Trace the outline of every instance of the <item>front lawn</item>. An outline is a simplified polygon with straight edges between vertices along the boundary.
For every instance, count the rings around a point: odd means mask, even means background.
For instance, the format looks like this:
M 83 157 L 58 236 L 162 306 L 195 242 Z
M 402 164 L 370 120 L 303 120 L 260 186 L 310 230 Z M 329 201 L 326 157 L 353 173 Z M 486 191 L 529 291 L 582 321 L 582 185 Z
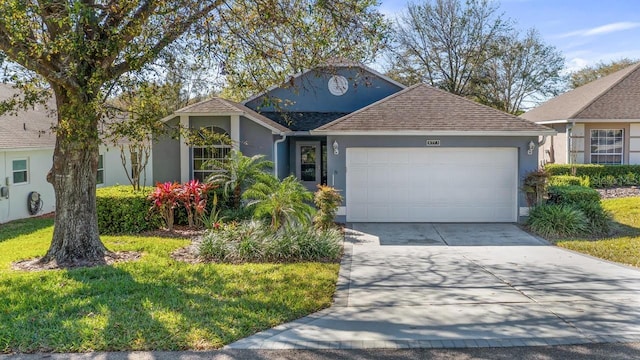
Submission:
M 614 218 L 613 233 L 611 237 L 596 240 L 580 239 L 563 239 L 556 242 L 558 246 L 584 253 L 600 258 L 633 266 L 640 267 L 640 197 L 626 197 L 628 198 L 607 199 L 601 201 L 604 208 L 612 213 Z
M 39 351 L 70 352 L 128 350 L 168 350 L 217 348 L 241 338 L 329 306 L 334 292 L 339 264 L 329 263 L 265 264 L 230 265 L 181 263 L 170 258 L 171 252 L 188 244 L 188 240 L 132 236 L 103 236 L 102 240 L 111 251 L 138 251 L 144 254 L 138 261 L 84 269 L 27 272 L 11 270 L 11 262 L 43 255 L 48 248 L 53 229 L 51 219 L 31 219 L 1 225 L 0 238 L 0 352 L 35 352 Z

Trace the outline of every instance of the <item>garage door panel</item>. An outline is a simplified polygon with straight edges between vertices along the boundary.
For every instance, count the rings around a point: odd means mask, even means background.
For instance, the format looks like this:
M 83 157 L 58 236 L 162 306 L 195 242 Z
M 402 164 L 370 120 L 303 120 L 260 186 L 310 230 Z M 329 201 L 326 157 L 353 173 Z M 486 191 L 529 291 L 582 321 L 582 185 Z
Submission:
M 484 222 L 488 221 L 511 222 L 516 220 L 517 192 L 517 150 L 512 148 L 347 148 L 347 221 L 426 222 Z

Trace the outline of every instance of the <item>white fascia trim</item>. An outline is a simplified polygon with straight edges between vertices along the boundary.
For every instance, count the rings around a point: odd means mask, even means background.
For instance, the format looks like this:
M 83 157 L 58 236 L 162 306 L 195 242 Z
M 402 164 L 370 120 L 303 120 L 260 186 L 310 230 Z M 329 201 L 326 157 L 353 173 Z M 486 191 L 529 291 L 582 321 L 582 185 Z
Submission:
M 556 135 L 557 131 L 549 129 L 551 130 L 529 131 L 430 131 L 414 130 L 392 131 L 339 131 L 311 130 L 310 135 L 324 135 L 347 136 L 353 135 L 362 136 L 407 136 L 416 135 L 439 136 L 513 136 L 543 136 Z
M 274 134 L 280 135 L 284 133 L 284 132 L 261 121 L 257 119 L 251 115 L 245 112 L 237 111 L 239 112 L 217 113 L 213 113 L 209 112 L 205 113 L 197 112 L 178 112 L 161 119 L 162 123 L 168 121 L 172 119 L 178 118 L 182 115 L 189 117 L 190 116 L 243 116 L 260 125 L 270 130 Z
M 173 113 L 169 115 L 161 119 L 159 121 L 164 123 L 170 120 L 177 118 L 179 118 L 179 114 L 175 113 Z
M 569 123 L 569 121 L 567 120 L 551 120 L 547 121 L 538 121 L 534 123 L 544 125 L 549 124 L 554 124 Z
M 640 119 L 573 119 L 572 121 L 576 123 L 640 123 Z
M 239 111 L 235 111 L 237 112 L 175 112 L 176 116 L 182 116 L 180 115 L 189 116 L 228 116 L 243 115 L 243 112 Z
M 35 147 L 15 148 L 3 148 L 5 149 L 0 148 L 0 152 L 14 152 L 33 151 L 51 150 L 55 150 L 54 146 L 50 146 L 52 147 Z

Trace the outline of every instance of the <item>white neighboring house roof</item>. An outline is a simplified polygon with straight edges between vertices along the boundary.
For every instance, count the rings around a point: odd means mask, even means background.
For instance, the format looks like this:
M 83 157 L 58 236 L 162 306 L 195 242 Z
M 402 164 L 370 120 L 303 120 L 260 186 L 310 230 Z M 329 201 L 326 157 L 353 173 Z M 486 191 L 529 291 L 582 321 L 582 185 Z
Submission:
M 323 68 L 359 68 L 372 74 L 386 81 L 403 89 L 405 89 L 407 86 L 394 80 L 387 76 L 359 62 L 355 62 L 343 59 L 328 60 L 325 64 L 321 64 L 312 69 L 308 69 L 296 74 L 290 76 L 285 84 L 312 71 L 316 71 Z M 244 105 L 274 90 L 282 87 L 284 85 L 280 84 L 269 87 L 268 89 L 252 96 L 242 102 L 243 106 Z
M 49 101 L 48 108 L 41 104 L 36 104 L 32 109 L 19 111 L 16 115 L 9 113 L 0 116 L 0 150 L 7 151 L 13 151 L 37 149 L 54 149 L 56 138 L 52 130 L 52 126 L 56 123 L 55 108 L 53 101 Z M 0 84 L 0 101 L 9 99 L 20 91 L 12 87 L 14 86 L 7 84 Z
M 221 116 L 240 115 L 245 117 L 270 130 L 275 134 L 289 133 L 292 130 L 266 117 L 243 105 L 223 98 L 215 97 L 210 99 L 206 100 L 187 106 L 176 111 L 162 120 L 164 122 L 174 118 L 179 115 L 192 115 L 196 116 L 209 115 L 217 115 Z

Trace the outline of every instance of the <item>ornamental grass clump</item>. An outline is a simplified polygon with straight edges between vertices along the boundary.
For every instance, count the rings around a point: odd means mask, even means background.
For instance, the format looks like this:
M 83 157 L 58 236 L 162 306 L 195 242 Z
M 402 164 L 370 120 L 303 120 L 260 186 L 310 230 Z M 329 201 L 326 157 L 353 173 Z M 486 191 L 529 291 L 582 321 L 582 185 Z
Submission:
M 532 231 L 545 237 L 569 237 L 582 235 L 588 233 L 590 226 L 590 222 L 584 212 L 572 205 L 564 204 L 546 204 L 536 206 L 531 208 L 527 224 Z
M 283 227 L 275 231 L 263 222 L 253 220 L 234 223 L 223 224 L 217 229 L 209 231 L 205 234 L 199 249 L 199 254 L 204 260 L 227 263 L 260 262 L 288 262 L 311 261 L 336 261 L 341 256 L 341 248 L 342 234 L 336 229 L 318 230 L 310 226 L 301 224 Z

